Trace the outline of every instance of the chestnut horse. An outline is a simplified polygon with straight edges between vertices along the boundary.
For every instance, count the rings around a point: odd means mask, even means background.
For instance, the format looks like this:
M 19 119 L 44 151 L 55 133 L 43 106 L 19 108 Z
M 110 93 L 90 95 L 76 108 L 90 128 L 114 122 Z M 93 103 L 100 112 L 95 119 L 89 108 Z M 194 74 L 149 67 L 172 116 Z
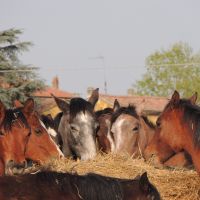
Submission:
M 62 149 L 65 156 L 69 157 L 80 158 L 81 160 L 85 160 L 93 158 L 97 154 L 96 139 L 96 132 L 99 125 L 94 112 L 94 107 L 98 99 L 99 95 L 98 88 L 92 92 L 92 94 L 88 101 L 81 98 L 72 98 L 69 104 L 68 102 L 54 96 L 55 101 L 58 106 L 63 113 L 62 113 L 58 129 L 59 133 L 61 136 L 63 144 Z
M 27 121 L 31 131 L 30 136 L 27 143 L 25 154 L 25 158 L 33 161 L 38 163 L 39 164 L 44 164 L 44 163 L 49 161 L 53 158 L 60 158 L 64 156 L 59 148 L 49 135 L 45 126 L 40 119 L 40 118 L 39 114 L 35 111 L 35 107 L 34 100 L 30 98 L 24 103 L 23 108 L 21 104 L 19 108 L 24 115 Z
M 0 175 L 7 174 L 11 175 L 14 174 L 22 173 L 25 167 L 26 167 L 26 163 L 24 153 L 26 149 L 27 142 L 30 136 L 30 128 L 24 116 L 20 110 L 18 109 L 6 109 L 6 108 L 2 102 L 0 100 Z
M 125 200 L 161 200 L 160 195 L 156 187 L 152 185 L 148 179 L 146 172 L 140 176 L 134 179 L 123 179 L 108 177 L 96 174 L 79 175 L 75 174 L 64 173 L 43 171 L 36 174 L 27 174 L 20 176 L 14 176 L 0 177 L 0 200 L 5 200 L 53 200 L 57 199 L 62 200 Z
M 166 106 L 166 107 L 163 112 L 157 120 L 157 123 L 156 121 L 158 127 L 152 140 L 145 150 L 144 155 L 145 159 L 147 160 L 153 157 L 154 161 L 153 159 L 154 164 L 164 164 L 164 166 L 181 167 L 191 167 L 192 164 L 191 157 L 187 152 L 187 150 L 181 147 L 179 151 L 167 142 L 166 141 L 168 140 L 163 139 L 163 134 L 168 135 L 166 134 L 170 135 L 176 132 L 180 133 L 184 127 L 183 122 L 185 123 L 182 118 L 187 115 L 184 105 L 187 107 L 197 108 L 199 107 L 195 105 L 197 98 L 197 93 L 194 94 L 191 98 L 187 99 L 180 99 L 179 92 L 175 91 L 170 101 Z M 172 123 L 176 122 L 180 122 L 176 124 L 178 128 L 176 130 L 176 126 Z M 176 134 L 171 138 L 175 139 Z M 177 101 L 175 101 L 174 97 L 177 97 Z M 180 117 L 177 113 L 181 113 Z M 171 133 L 167 133 L 167 129 L 170 132 Z M 172 117 L 170 121 L 169 116 Z M 177 120 L 173 122 L 174 118 Z M 182 113 L 179 111 L 181 109 Z M 169 115 L 170 116 L 166 115 L 169 113 Z M 172 128 L 170 127 L 175 126 Z
M 121 108 L 119 104 L 116 104 L 117 108 L 114 108 L 115 112 L 112 114 L 111 121 L 109 137 L 111 143 L 113 147 L 112 152 L 119 153 L 127 153 L 133 157 L 143 156 L 143 152 L 149 142 L 152 138 L 154 133 L 154 129 L 153 125 L 148 122 L 147 118 L 138 115 L 135 106 L 130 105 L 127 107 L 122 107 Z

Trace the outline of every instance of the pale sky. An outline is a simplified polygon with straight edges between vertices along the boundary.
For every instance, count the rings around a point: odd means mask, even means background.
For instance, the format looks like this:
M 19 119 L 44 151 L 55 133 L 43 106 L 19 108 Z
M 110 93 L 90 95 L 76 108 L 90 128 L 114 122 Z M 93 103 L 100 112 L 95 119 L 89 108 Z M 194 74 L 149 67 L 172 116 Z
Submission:
M 60 88 L 67 91 L 79 93 L 84 96 L 88 87 L 99 87 L 101 93 L 104 93 L 104 79 L 107 79 L 107 90 L 109 94 L 122 95 L 127 94 L 127 89 L 130 88 L 135 81 L 141 79 L 145 71 L 145 58 L 156 50 L 163 48 L 167 49 L 173 44 L 180 41 L 188 43 L 196 52 L 200 50 L 200 28 L 199 24 L 200 16 L 200 0 L 0 0 L 0 31 L 11 28 L 16 28 L 24 30 L 24 34 L 20 37 L 21 41 L 30 41 L 34 43 L 29 52 L 22 54 L 21 59 L 24 64 L 32 64 L 40 68 L 40 77 L 46 80 L 47 85 L 51 83 L 51 79 L 56 75 L 60 78 Z M 103 57 L 105 59 L 99 59 L 99 56 Z

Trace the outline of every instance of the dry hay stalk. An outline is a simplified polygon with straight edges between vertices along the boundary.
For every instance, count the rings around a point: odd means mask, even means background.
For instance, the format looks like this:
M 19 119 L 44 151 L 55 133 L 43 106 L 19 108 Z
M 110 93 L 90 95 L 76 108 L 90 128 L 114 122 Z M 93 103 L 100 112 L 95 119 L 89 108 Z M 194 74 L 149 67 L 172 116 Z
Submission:
M 178 169 L 174 170 L 162 169 L 158 169 L 146 163 L 141 159 L 133 159 L 129 156 L 123 155 L 105 154 L 107 155 L 98 155 L 95 159 L 87 161 L 75 161 L 67 159 L 60 161 L 55 160 L 46 166 L 45 165 L 45 169 L 74 173 L 83 174 L 91 172 L 96 173 L 107 176 L 122 178 L 129 178 L 131 179 L 140 174 L 146 171 L 148 172 L 148 176 L 150 180 L 158 189 L 161 195 L 163 200 L 174 200 L 178 199 L 185 200 L 195 200 L 200 199 L 200 178 L 194 170 Z

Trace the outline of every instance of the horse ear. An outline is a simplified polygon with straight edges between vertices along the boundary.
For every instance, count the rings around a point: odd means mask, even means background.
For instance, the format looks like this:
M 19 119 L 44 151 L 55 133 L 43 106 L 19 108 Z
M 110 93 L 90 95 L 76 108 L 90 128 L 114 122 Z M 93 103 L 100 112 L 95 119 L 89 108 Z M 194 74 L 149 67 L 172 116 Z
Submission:
M 191 104 L 195 105 L 195 104 L 197 100 L 197 97 L 198 95 L 196 91 L 189 99 L 191 103 Z
M 25 106 L 18 100 L 14 100 L 13 105 L 13 107 L 18 108 Z
M 143 112 L 145 107 L 145 101 L 146 101 L 144 97 L 138 105 L 137 103 L 136 110 L 136 111 L 138 115 L 142 115 Z
M 5 114 L 5 112 L 6 108 L 5 108 L 4 104 L 0 101 L 0 121 L 1 123 L 4 118 Z
M 141 189 L 145 192 L 147 192 L 149 187 L 149 183 L 150 185 L 149 180 L 147 176 L 147 172 L 144 172 L 141 176 L 139 180 L 139 184 Z
M 28 98 L 24 104 L 23 109 L 24 112 L 30 114 L 34 112 L 35 104 L 33 99 L 32 98 Z
M 117 99 L 115 99 L 113 107 L 114 112 L 116 112 L 120 107 L 120 105 Z
M 52 115 L 51 114 L 47 114 L 46 117 L 51 121 L 53 121 Z
M 52 94 L 51 95 L 54 99 L 58 107 L 62 112 L 67 113 L 69 110 L 69 104 L 65 101 L 57 97 Z
M 171 98 L 170 102 L 173 104 L 175 104 L 179 102 L 180 98 L 180 93 L 179 95 L 178 91 L 175 90 Z
M 88 100 L 88 102 L 90 102 L 94 108 L 95 106 L 95 105 L 97 102 L 99 98 L 99 88 L 97 88 L 94 90 L 93 91 L 91 95 Z

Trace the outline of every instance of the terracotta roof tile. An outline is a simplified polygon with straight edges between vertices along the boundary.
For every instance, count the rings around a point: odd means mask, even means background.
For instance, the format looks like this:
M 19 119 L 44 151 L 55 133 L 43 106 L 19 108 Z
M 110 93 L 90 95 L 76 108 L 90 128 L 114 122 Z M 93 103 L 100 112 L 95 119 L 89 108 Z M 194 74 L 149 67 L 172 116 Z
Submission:
M 117 99 L 119 102 L 121 106 L 127 106 L 130 104 L 134 104 L 137 108 L 138 106 L 141 111 L 156 111 L 161 112 L 164 108 L 167 103 L 168 103 L 168 99 L 165 97 L 144 96 L 117 96 L 100 94 L 100 98 L 102 101 L 106 101 L 108 104 L 113 105 L 115 99 Z
M 57 89 L 50 87 L 46 87 L 46 89 L 35 92 L 33 96 L 38 97 L 51 97 L 51 94 L 53 94 L 58 97 L 63 98 L 70 98 L 75 97 L 75 94 L 68 92 Z

